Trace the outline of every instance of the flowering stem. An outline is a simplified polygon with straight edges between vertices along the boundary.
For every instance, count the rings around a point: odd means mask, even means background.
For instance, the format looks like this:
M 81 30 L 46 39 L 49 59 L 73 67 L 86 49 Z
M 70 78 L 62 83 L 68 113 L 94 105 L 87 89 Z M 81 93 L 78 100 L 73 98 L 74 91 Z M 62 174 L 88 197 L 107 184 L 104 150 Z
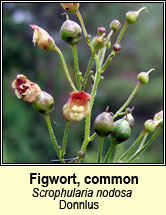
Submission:
M 162 126 L 159 126 L 156 130 L 154 134 L 153 135 L 149 140 L 143 147 L 141 147 L 143 148 L 138 151 L 133 155 L 132 155 L 126 163 L 130 163 L 134 160 L 142 153 L 148 148 L 155 139 L 158 134 L 159 134 L 162 129 Z
M 112 141 L 110 145 L 109 149 L 105 157 L 104 162 L 104 163 L 108 163 L 108 161 L 110 157 L 111 156 L 114 149 L 116 145 L 114 141 Z
M 64 133 L 63 142 L 61 152 L 61 160 L 64 160 L 64 158 L 66 147 L 68 136 L 69 129 L 70 123 L 68 120 L 66 123 L 66 125 Z
M 74 91 L 78 91 L 77 90 L 73 82 L 72 81 L 72 80 L 67 67 L 66 62 L 62 53 L 60 49 L 56 46 L 55 45 L 55 50 L 59 55 L 63 65 L 64 69 L 65 72 L 70 85 L 73 89 Z
M 76 45 L 72 45 L 73 57 L 74 61 L 75 73 L 76 79 L 78 90 L 79 92 L 81 89 L 81 85 L 79 73 L 79 66 L 78 61 L 77 46 Z
M 142 84 L 138 81 L 134 89 L 130 95 L 127 100 L 121 108 L 117 111 L 113 117 L 114 120 L 118 115 L 119 117 L 119 113 L 120 115 L 121 113 L 129 104 L 136 94 L 141 85 Z
M 80 12 L 79 11 L 78 9 L 76 13 L 76 14 L 80 22 L 81 26 L 83 30 L 84 35 L 91 50 L 93 53 L 93 48 L 91 43 L 89 39 L 87 39 L 88 37 L 86 36 L 88 36 L 85 25 Z
M 85 88 L 86 83 L 89 76 L 90 70 L 91 70 L 94 58 L 95 58 L 96 50 L 93 51 L 93 52 L 90 60 L 85 74 L 82 84 L 82 90 L 86 89 Z
M 46 115 L 44 116 L 48 127 L 48 129 L 50 136 L 52 142 L 56 152 L 57 152 L 59 158 L 61 159 L 60 152 L 60 148 L 59 147 L 56 139 L 54 133 L 53 129 L 51 124 L 50 115 Z M 61 163 L 64 163 L 62 160 L 61 161 Z
M 122 28 L 118 37 L 116 41 L 116 43 L 120 44 L 120 42 L 129 24 L 127 20 L 126 20 Z
M 103 73 L 106 69 L 110 63 L 112 59 L 115 55 L 116 54 L 115 51 L 111 51 L 111 52 L 104 64 L 101 70 L 101 73 Z M 119 44 L 128 26 L 128 21 L 126 21 L 123 26 L 123 27 L 120 32 L 116 41 L 116 43 L 118 43 Z
M 102 50 L 101 48 L 101 53 L 100 62 L 100 66 L 102 66 L 104 59 L 107 48 L 106 45 Z M 114 32 L 115 31 L 111 29 L 111 30 L 106 39 L 106 43 L 105 41 L 106 44 L 110 39 L 112 35 Z
M 83 143 L 81 149 L 81 151 L 86 151 L 87 146 L 89 142 L 90 125 L 91 115 L 92 107 L 93 109 L 94 100 L 96 93 L 98 85 L 100 81 L 100 74 L 101 76 L 100 69 L 100 65 L 98 57 L 94 58 L 96 59 L 96 71 L 97 69 L 96 73 L 94 83 L 92 90 L 90 104 L 90 113 L 86 116 L 85 131 L 85 135 Z M 81 160 L 80 158 L 79 163 Z
M 120 158 L 120 160 L 124 160 L 124 159 L 136 146 L 141 140 L 147 132 L 145 131 L 147 130 L 143 130 L 135 141 L 129 148 Z
M 103 137 L 99 137 L 99 144 L 98 157 L 98 163 L 101 163 L 102 155 L 102 151 L 104 139 Z
M 119 158 L 120 153 L 123 143 L 122 143 L 118 144 L 118 146 L 116 147 L 116 151 L 114 157 L 113 163 L 116 163 Z

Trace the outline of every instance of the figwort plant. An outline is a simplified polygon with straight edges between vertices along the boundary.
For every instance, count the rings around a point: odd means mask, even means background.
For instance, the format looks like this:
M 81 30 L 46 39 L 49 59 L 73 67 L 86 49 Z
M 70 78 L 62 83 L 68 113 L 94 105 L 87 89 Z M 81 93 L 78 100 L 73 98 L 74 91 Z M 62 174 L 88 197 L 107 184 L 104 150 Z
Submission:
M 76 82 L 76 83 L 73 82 L 71 77 L 65 60 L 61 50 L 55 43 L 53 38 L 43 29 L 33 24 L 30 25 L 34 31 L 33 36 L 33 44 L 44 50 L 54 51 L 59 54 L 62 64 L 65 73 L 72 90 L 66 103 L 63 107 L 63 114 L 66 121 L 66 126 L 64 130 L 64 136 L 61 144 L 59 144 L 56 138 L 51 124 L 50 115 L 54 108 L 54 98 L 46 92 L 41 90 L 38 84 L 34 83 L 27 79 L 23 74 L 19 74 L 13 82 L 12 85 L 18 98 L 28 102 L 32 103 L 34 108 L 45 118 L 53 145 L 58 156 L 58 161 L 62 163 L 70 162 L 79 163 L 84 161 L 88 144 L 93 140 L 98 137 L 99 141 L 98 154 L 96 161 L 99 163 L 131 163 L 141 155 L 151 144 L 162 129 L 163 127 L 163 110 L 155 114 L 154 118 L 146 121 L 143 129 L 137 138 L 125 152 L 121 155 L 121 148 L 123 147 L 123 143 L 130 138 L 134 124 L 134 118 L 132 114 L 133 109 L 129 108 L 129 105 L 139 89 L 144 84 L 148 84 L 149 80 L 149 74 L 155 69 L 150 69 L 146 72 L 140 72 L 137 77 L 137 82 L 135 87 L 124 104 L 114 114 L 109 111 L 109 107 L 97 116 L 92 126 L 91 123 L 91 117 L 95 99 L 100 81 L 103 79 L 103 74 L 112 60 L 121 50 L 121 40 L 129 25 L 136 23 L 142 10 L 148 10 L 144 7 L 136 11 L 127 11 L 124 24 L 122 27 L 118 20 L 113 20 L 110 25 L 110 31 L 107 36 L 105 27 L 99 27 L 97 30 L 97 35 L 92 38 L 90 34 L 88 34 L 79 10 L 80 3 L 61 3 L 61 5 L 66 12 L 75 14 L 78 18 L 80 25 L 74 21 L 70 20 L 68 14 L 66 13 L 66 20 L 61 27 L 60 32 L 61 37 L 72 49 Z M 65 159 L 66 146 L 68 142 L 68 138 L 70 123 L 78 123 L 85 118 L 85 133 L 83 142 L 79 152 L 73 159 Z M 80 72 L 77 51 L 77 45 L 82 38 L 82 34 L 84 35 L 86 44 L 87 44 L 91 53 L 91 57 L 87 66 L 87 69 L 84 75 Z M 110 139 L 110 146 L 104 158 L 102 158 L 102 150 L 105 137 Z M 93 83 L 91 93 L 86 92 L 86 85 L 88 78 L 93 78 Z M 111 43 L 110 41 L 113 34 L 119 31 L 119 34 L 111 50 Z M 91 70 L 93 62 L 95 62 L 96 70 L 97 71 L 93 72 Z M 93 125 L 95 133 L 91 134 L 91 129 Z M 149 133 L 152 136 L 147 140 Z M 108 52 L 108 57 L 106 58 L 106 52 Z M 117 120 L 115 119 L 120 116 L 121 118 Z

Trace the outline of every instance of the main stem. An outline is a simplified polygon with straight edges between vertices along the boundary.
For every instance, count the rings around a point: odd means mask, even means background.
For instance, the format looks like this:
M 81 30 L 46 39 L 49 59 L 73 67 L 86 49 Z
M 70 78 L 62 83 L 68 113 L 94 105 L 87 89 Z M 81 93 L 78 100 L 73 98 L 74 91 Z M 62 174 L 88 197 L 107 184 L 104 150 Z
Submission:
M 70 124 L 69 120 L 68 122 L 67 120 L 65 129 L 64 133 L 63 142 L 61 152 L 61 160 L 64 160 L 64 157 L 67 143 L 68 136 Z
M 73 82 L 72 81 L 72 80 L 67 67 L 66 62 L 62 53 L 60 49 L 59 49 L 56 45 L 55 50 L 59 55 L 63 65 L 64 69 L 65 72 L 70 85 L 73 89 L 74 91 L 78 91 L 77 90 Z
M 53 129 L 51 124 L 50 115 L 46 115 L 45 117 L 44 115 L 48 128 L 48 129 L 50 136 L 52 142 L 56 152 L 57 152 L 57 154 L 61 161 L 61 163 L 63 163 L 65 162 L 61 160 L 60 152 L 60 148 L 59 147 L 56 139 L 54 133 Z
M 87 146 L 90 140 L 89 136 L 90 130 L 90 126 L 91 114 L 94 102 L 94 100 L 96 93 L 97 89 L 100 79 L 100 74 L 101 76 L 100 69 L 100 65 L 98 57 L 96 57 L 96 71 L 97 69 L 96 73 L 94 83 L 92 90 L 90 104 L 90 111 L 86 118 L 85 131 L 85 135 L 82 147 L 81 146 L 81 151 L 86 151 Z
M 81 83 L 79 73 L 79 66 L 78 61 L 77 46 L 76 45 L 72 45 L 73 57 L 74 63 L 75 73 L 76 79 L 78 90 L 79 92 L 81 89 Z

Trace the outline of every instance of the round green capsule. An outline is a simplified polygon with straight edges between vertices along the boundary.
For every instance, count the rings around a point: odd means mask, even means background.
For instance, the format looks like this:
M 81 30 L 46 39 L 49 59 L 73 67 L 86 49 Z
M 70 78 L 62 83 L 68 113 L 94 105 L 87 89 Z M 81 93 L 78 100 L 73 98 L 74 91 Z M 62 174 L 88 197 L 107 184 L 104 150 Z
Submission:
M 129 124 L 127 120 L 123 118 L 123 119 L 118 120 L 114 122 L 114 129 L 112 133 L 111 132 L 111 136 L 114 142 L 118 144 L 123 142 L 129 139 L 129 138 L 131 134 L 131 129 Z
M 63 40 L 70 45 L 74 45 L 78 43 L 81 39 L 82 35 L 82 31 L 80 26 L 75 22 L 70 20 L 66 20 L 63 24 L 60 30 L 60 35 Z

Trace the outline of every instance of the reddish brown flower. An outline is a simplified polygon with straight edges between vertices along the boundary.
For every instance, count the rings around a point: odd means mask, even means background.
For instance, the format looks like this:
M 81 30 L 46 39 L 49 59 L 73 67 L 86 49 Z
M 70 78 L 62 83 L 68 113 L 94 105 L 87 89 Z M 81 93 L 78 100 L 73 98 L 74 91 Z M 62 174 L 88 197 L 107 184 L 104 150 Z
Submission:
M 33 41 L 34 45 L 37 43 L 38 47 L 41 49 L 54 50 L 55 45 L 54 40 L 45 30 L 34 24 L 30 24 L 30 28 L 31 26 L 34 30 L 33 39 L 32 43 Z
M 15 90 L 15 92 L 16 96 L 20 99 L 24 99 L 22 100 L 33 103 L 37 100 L 41 92 L 41 90 L 39 86 L 35 83 L 31 82 L 27 77 L 21 74 L 19 75 L 17 75 L 16 79 L 13 81 L 12 86 Z
M 85 92 L 81 91 L 79 92 L 71 92 L 68 100 L 66 104 L 64 105 L 63 110 L 63 114 L 66 119 L 71 122 L 78 122 L 80 121 L 89 113 L 90 109 L 89 100 L 91 97 L 91 95 Z

